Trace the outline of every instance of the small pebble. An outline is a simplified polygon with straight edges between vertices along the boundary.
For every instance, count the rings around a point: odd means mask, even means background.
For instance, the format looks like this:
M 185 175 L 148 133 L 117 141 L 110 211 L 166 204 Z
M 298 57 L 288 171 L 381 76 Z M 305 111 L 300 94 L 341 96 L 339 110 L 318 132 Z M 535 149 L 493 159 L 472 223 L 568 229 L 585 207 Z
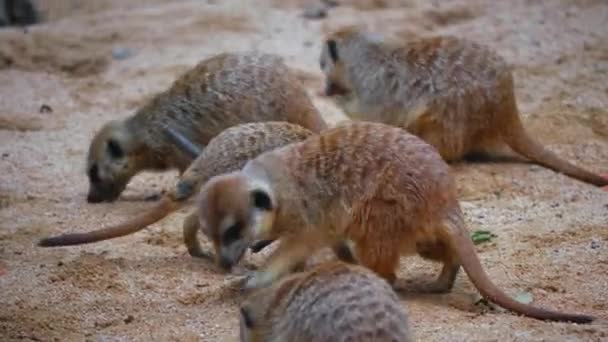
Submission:
M 327 8 L 325 5 L 321 4 L 312 4 L 314 5 L 307 6 L 304 10 L 303 14 L 301 15 L 305 18 L 310 19 L 321 19 L 326 17 L 327 15 Z
M 134 51 L 131 49 L 127 47 L 114 47 L 112 50 L 112 57 L 117 60 L 124 60 L 134 55 Z
M 600 248 L 600 244 L 598 240 L 594 238 L 591 241 L 591 249 L 598 249 Z

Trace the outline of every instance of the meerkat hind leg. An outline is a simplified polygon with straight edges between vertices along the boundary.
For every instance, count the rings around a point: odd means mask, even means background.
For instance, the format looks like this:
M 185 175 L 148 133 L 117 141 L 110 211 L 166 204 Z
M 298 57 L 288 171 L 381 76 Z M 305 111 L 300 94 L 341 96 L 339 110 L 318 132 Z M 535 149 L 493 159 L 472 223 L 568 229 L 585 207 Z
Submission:
M 456 257 L 446 248 L 445 244 L 441 242 L 439 242 L 432 244 L 423 244 L 417 246 L 419 255 L 426 259 L 442 262 L 443 264 L 442 270 L 436 280 L 432 283 L 426 285 L 420 289 L 421 292 L 434 293 L 444 293 L 448 292 L 452 289 L 461 266 Z
M 450 291 L 453 287 L 461 266 L 460 264 L 452 262 L 444 262 L 441 272 L 437 279 L 432 283 L 431 283 L 427 289 L 428 292 L 433 293 L 446 293 Z

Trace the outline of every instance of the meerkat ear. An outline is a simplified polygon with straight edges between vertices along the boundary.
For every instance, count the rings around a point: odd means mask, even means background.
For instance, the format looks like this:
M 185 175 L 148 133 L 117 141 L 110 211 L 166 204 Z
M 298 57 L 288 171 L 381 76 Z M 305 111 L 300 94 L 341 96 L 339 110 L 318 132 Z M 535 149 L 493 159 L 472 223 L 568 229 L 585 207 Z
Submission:
M 252 201 L 253 201 L 255 207 L 264 210 L 269 211 L 273 209 L 273 206 L 272 201 L 269 195 L 265 191 L 260 189 L 256 189 L 251 192 Z
M 333 62 L 337 62 L 338 60 L 338 55 L 337 44 L 335 40 L 331 39 L 327 41 L 327 46 L 330 58 L 331 58 Z

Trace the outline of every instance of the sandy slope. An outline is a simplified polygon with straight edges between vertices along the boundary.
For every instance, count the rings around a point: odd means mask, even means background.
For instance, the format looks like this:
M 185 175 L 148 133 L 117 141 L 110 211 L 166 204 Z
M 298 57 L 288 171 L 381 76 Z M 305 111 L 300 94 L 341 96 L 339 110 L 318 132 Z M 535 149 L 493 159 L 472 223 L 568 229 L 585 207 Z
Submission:
M 322 85 L 317 61 L 323 32 L 344 24 L 365 22 L 376 29 L 406 36 L 445 33 L 465 36 L 493 46 L 514 66 L 518 100 L 528 130 L 559 155 L 595 171 L 608 172 L 608 5 L 605 1 L 479 1 L 340 1 L 344 4 L 331 10 L 327 19 L 312 21 L 301 18 L 298 1 L 221 1 L 105 1 L 87 2 L 52 0 L 42 2 L 51 21 L 24 34 L 17 30 L 0 30 L 0 340 L 152 340 L 209 341 L 237 339 L 237 305 L 241 298 L 229 286 L 225 276 L 214 273 L 207 265 L 189 257 L 181 242 L 182 211 L 145 231 L 126 238 L 77 248 L 41 249 L 32 247 L 38 237 L 70 230 L 88 230 L 123 220 L 151 204 L 139 200 L 173 184 L 176 173 L 138 175 L 121 200 L 112 204 L 86 205 L 87 180 L 84 175 L 84 158 L 91 135 L 107 120 L 128 116 L 151 95 L 167 87 L 177 75 L 201 59 L 218 52 L 257 48 L 283 55 L 300 73 L 312 95 Z M 491 229 L 499 238 L 479 248 L 480 256 L 493 280 L 511 294 L 530 290 L 537 305 L 594 314 L 608 320 L 608 193 L 530 164 L 487 163 L 454 166 L 464 210 L 470 229 Z M 444 295 L 410 295 L 403 299 L 419 341 L 599 341 L 608 339 L 606 321 L 587 326 L 542 322 L 472 305 L 476 291 L 464 275 L 459 276 L 454 292 Z M 401 278 L 430 280 L 439 267 L 413 258 L 402 261 Z M 332 123 L 344 118 L 330 102 L 315 97 L 315 102 Z M 110 51 L 118 46 L 135 50 L 135 55 L 125 60 L 112 60 Z M 52 112 L 39 113 L 41 105 L 52 107 Z

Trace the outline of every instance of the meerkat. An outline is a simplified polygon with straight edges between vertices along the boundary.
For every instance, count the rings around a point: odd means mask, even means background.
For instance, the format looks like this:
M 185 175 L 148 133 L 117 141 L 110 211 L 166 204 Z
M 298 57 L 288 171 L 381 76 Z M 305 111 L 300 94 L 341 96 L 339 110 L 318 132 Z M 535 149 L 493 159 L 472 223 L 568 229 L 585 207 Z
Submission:
M 598 186 L 608 186 L 608 178 L 597 175 L 565 161 L 545 148 L 526 133 L 521 121 L 515 98 L 512 72 L 505 60 L 489 48 L 467 40 L 449 36 L 422 38 L 404 42 L 398 42 L 356 27 L 348 27 L 329 34 L 326 38 L 320 57 L 320 66 L 326 78 L 325 95 L 333 98 L 349 117 L 399 126 L 418 136 L 436 148 L 444 159 L 449 162 L 459 160 L 469 156 L 490 154 L 506 144 L 514 151 L 541 165 L 579 180 Z
M 228 127 L 247 122 L 285 121 L 300 125 L 316 133 L 327 127 L 302 85 L 280 56 L 251 52 L 238 53 L 222 53 L 204 60 L 178 78 L 168 90 L 157 95 L 149 101 L 132 116 L 120 121 L 110 121 L 95 135 L 89 148 L 87 160 L 87 173 L 89 180 L 88 202 L 114 201 L 118 198 L 132 177 L 143 170 L 160 171 L 177 168 L 181 173 L 190 165 L 192 158 L 178 149 L 166 136 L 164 127 L 169 127 L 183 135 L 195 145 L 203 147 L 215 136 Z
M 259 122 L 242 124 L 228 128 L 210 140 L 207 146 L 202 151 L 186 137 L 168 126 L 164 133 L 168 139 L 176 144 L 183 152 L 191 157 L 199 156 L 181 176 L 179 181 L 174 188 L 167 194 L 152 208 L 140 215 L 123 223 L 91 232 L 66 234 L 42 239 L 37 244 L 42 247 L 51 247 L 76 245 L 96 242 L 119 237 L 134 233 L 162 219 L 171 213 L 185 206 L 190 198 L 197 192 L 201 185 L 213 176 L 241 169 L 247 161 L 264 152 L 292 143 L 301 141 L 313 135 L 312 131 L 296 124 L 275 121 L 277 122 Z M 202 250 L 197 238 L 197 233 L 199 229 L 197 214 L 195 210 L 187 216 L 183 225 L 183 238 L 189 254 L 195 257 L 209 258 L 213 257 Z M 257 245 L 256 251 L 268 245 L 272 241 L 262 242 Z
M 251 293 L 240 306 L 240 342 L 319 341 L 366 341 L 407 342 L 414 341 L 406 313 L 393 289 L 386 281 L 365 268 L 336 261 L 319 264 L 307 272 L 301 272 L 287 276 L 268 287 L 259 289 Z
M 539 319 L 586 323 L 594 320 L 592 316 L 562 313 L 543 309 L 515 301 L 496 286 L 484 271 L 466 227 L 456 193 L 455 182 L 448 166 L 434 147 L 403 129 L 379 123 L 355 122 L 341 124 L 303 141 L 266 152 L 246 163 L 242 170 L 214 177 L 201 187 L 199 203 L 199 221 L 202 231 L 212 242 L 221 267 L 229 269 L 239 261 L 248 247 L 257 240 L 279 239 L 279 245 L 261 269 L 253 272 L 243 284 L 244 289 L 264 287 L 291 271 L 318 250 L 343 243 L 350 247 L 356 262 L 372 270 L 392 284 L 396 285 L 395 271 L 402 256 L 418 254 L 424 258 L 441 262 L 443 267 L 439 277 L 427 290 L 433 292 L 449 292 L 462 265 L 474 285 L 485 298 L 509 310 Z

